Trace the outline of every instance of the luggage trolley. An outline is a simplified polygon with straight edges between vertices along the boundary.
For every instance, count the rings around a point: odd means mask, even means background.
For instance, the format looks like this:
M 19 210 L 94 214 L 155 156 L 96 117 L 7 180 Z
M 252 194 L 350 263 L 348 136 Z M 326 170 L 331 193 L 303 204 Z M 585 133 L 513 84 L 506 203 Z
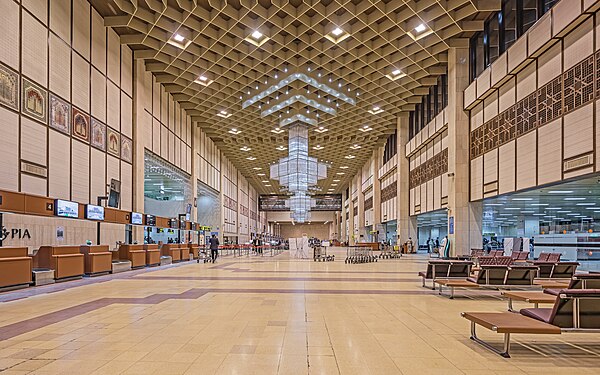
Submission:
M 373 254 L 373 250 L 369 247 L 357 246 L 351 246 L 347 248 L 347 256 L 344 262 L 348 264 L 353 264 L 373 262 L 377 262 L 377 257 Z
M 400 252 L 390 245 L 384 245 L 384 246 L 379 256 L 380 259 L 394 259 L 399 258 L 402 256 Z
M 335 255 L 328 255 L 327 252 L 326 247 L 320 246 L 315 246 L 313 250 L 314 250 L 313 257 L 314 261 L 334 261 L 335 259 Z

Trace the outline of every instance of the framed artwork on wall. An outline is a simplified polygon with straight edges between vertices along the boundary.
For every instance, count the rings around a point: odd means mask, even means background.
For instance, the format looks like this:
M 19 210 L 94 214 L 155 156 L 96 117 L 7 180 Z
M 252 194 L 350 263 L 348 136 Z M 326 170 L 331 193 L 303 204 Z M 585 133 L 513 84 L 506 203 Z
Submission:
M 71 108 L 70 104 L 56 96 L 50 93 L 50 117 L 49 126 L 57 130 L 66 134 L 70 134 L 71 118 Z
M 120 147 L 121 149 L 120 135 L 119 133 L 110 128 L 108 128 L 107 133 L 107 151 L 111 154 L 118 157 L 120 156 Z
M 121 159 L 129 163 L 132 163 L 132 140 L 122 135 L 121 140 Z
M 105 124 L 96 119 L 92 117 L 91 143 L 94 147 L 99 149 L 106 152 L 106 138 L 107 128 Z
M 78 109 L 73 106 L 72 115 L 72 121 L 73 119 L 72 128 L 72 135 L 77 138 L 86 142 L 89 142 L 90 134 L 90 117 Z
M 19 111 L 19 78 L 18 74 L 9 68 L 2 64 L 0 64 L 0 104 L 1 104 L 15 110 Z
M 48 94 L 47 91 L 40 86 L 25 78 L 23 78 L 22 83 L 23 90 L 22 95 L 22 104 L 21 109 L 22 113 L 34 119 L 42 122 L 46 124 L 47 122 L 47 111 L 46 107 Z

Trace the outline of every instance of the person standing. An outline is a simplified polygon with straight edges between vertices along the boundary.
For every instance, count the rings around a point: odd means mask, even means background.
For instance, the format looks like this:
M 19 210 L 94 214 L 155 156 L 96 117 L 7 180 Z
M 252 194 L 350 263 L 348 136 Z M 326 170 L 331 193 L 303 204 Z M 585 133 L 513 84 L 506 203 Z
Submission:
M 217 237 L 213 234 L 211 238 L 209 240 L 209 246 L 211 251 L 211 255 L 212 263 L 216 263 L 215 262 L 218 256 L 219 241 Z

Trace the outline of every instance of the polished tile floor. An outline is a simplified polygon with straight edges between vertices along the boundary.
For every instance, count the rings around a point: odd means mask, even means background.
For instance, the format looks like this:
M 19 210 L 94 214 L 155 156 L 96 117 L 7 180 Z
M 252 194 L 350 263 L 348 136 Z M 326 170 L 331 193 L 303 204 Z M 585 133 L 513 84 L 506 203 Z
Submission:
M 568 334 L 552 336 L 514 335 L 511 359 L 503 359 L 468 340 L 469 324 L 459 316 L 461 311 L 505 311 L 506 305 L 497 292 L 461 292 L 461 297 L 451 300 L 421 286 L 417 272 L 425 268 L 426 256 L 417 255 L 365 264 L 344 265 L 344 253 L 339 251 L 335 262 L 291 261 L 285 253 L 275 257 L 221 258 L 216 265 L 191 263 L 65 283 L 0 294 L 0 374 L 384 374 L 598 374 L 600 370 L 600 334 Z M 481 330 L 483 337 L 500 343 L 501 337 Z

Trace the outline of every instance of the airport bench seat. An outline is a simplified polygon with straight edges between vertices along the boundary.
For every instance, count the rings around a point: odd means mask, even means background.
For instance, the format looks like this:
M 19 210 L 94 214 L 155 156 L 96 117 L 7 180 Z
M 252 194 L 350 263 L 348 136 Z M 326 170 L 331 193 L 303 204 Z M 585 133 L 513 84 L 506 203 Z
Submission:
M 32 259 L 28 254 L 28 247 L 7 247 L 5 248 L 0 248 L 0 288 L 25 285 L 29 285 L 32 281 Z
M 538 278 L 543 278 L 552 279 L 556 278 L 561 279 L 571 279 L 576 272 L 579 262 L 564 262 L 536 261 L 530 262 L 539 268 Z
M 80 251 L 84 256 L 84 270 L 85 274 L 92 275 L 112 272 L 112 252 L 109 251 L 108 245 L 103 245 L 91 246 L 83 245 L 80 247 Z
M 119 258 L 123 260 L 130 260 L 132 269 L 146 267 L 146 250 L 144 250 L 144 245 L 136 244 L 121 244 L 119 247 Z
M 531 266 L 521 266 L 485 265 L 480 270 L 476 277 L 469 277 L 463 280 L 449 279 L 435 279 L 433 283 L 439 285 L 439 294 L 443 294 L 443 287 L 451 288 L 450 299 L 454 298 L 455 288 L 476 289 L 482 287 L 500 289 L 519 287 L 534 286 L 534 278 L 537 271 L 537 267 Z
M 419 272 L 418 274 L 422 279 L 422 286 L 426 288 L 426 280 L 432 280 L 434 281 L 438 278 L 465 278 L 469 276 L 473 262 L 462 260 L 429 260 L 426 271 Z M 431 289 L 435 289 L 435 284 L 433 284 Z
M 85 272 L 84 267 L 84 254 L 80 253 L 80 246 L 41 246 L 34 256 L 34 268 L 40 268 L 51 269 L 55 271 L 55 279 L 57 280 L 83 276 Z
M 489 349 L 504 357 L 509 358 L 510 340 L 511 334 L 560 334 L 564 332 L 600 332 L 600 289 L 563 289 L 558 294 L 552 308 L 544 308 L 522 309 L 519 314 L 508 312 L 464 312 L 460 315 L 471 322 L 471 339 Z M 498 333 L 504 334 L 504 342 L 503 349 L 499 350 L 490 344 L 477 337 L 476 330 L 477 325 Z

